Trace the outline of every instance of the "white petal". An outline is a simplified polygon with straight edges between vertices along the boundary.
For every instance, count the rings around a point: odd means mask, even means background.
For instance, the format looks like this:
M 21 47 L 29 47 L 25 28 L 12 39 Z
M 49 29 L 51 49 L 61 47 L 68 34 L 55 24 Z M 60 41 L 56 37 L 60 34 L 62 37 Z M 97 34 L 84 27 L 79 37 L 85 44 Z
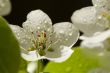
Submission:
M 27 72 L 30 73 L 34 73 L 34 72 L 37 68 L 37 66 L 36 61 L 34 62 L 30 62 L 27 67 Z
M 102 26 L 108 25 L 108 23 L 104 22 L 106 21 L 100 22 L 100 21 L 96 16 L 96 11 L 94 7 L 90 6 L 91 7 L 86 7 L 81 9 L 74 12 L 71 18 L 72 21 L 74 25 L 78 28 L 80 29 L 78 30 L 81 30 L 85 35 L 90 36 L 94 34 L 94 32 L 97 32 L 102 31 L 106 28 Z
M 27 53 L 21 53 L 22 58 L 26 60 L 27 61 L 36 61 L 41 59 L 45 59 L 45 57 L 43 56 L 41 57 L 38 53 L 37 51 L 36 53 L 36 49 L 35 51 L 31 51 Z
M 66 60 L 70 57 L 73 52 L 73 49 L 72 51 L 70 47 L 62 46 L 58 48 L 57 45 L 51 49 L 55 50 L 52 52 L 47 51 L 46 54 L 46 56 L 45 56 L 48 60 L 56 62 L 62 62 Z
M 38 60 L 38 57 L 36 51 L 31 51 L 27 54 L 23 53 L 21 53 L 21 55 L 23 58 L 24 59 L 28 61 L 34 61 Z
M 105 31 L 97 35 L 95 35 L 91 37 L 89 37 L 84 40 L 89 41 L 96 43 L 103 42 L 109 38 L 110 38 L 110 30 L 106 30 L 108 31 Z
M 11 5 L 10 0 L 0 0 L 0 15 L 4 16 L 5 15 L 9 14 L 11 10 Z
M 85 41 L 85 40 L 81 42 L 81 47 L 83 48 L 96 49 L 103 49 L 104 47 L 104 46 L 103 42 L 96 43 L 91 41 Z
M 52 28 L 52 24 L 51 20 L 47 14 L 40 10 L 33 10 L 35 11 L 31 11 L 27 16 L 27 20 L 23 23 L 23 28 L 24 28 L 28 31 L 37 33 L 35 32 L 38 31 L 44 30 L 47 31 L 51 29 Z
M 56 42 L 56 46 L 61 45 L 71 47 L 75 44 L 79 37 L 79 32 L 75 26 L 74 28 L 74 25 L 68 22 L 64 22 L 60 23 L 54 24 L 53 28 L 54 26 L 54 30 L 55 36 L 52 37 L 52 39 L 57 40 L 59 40 L 57 44 Z
M 21 47 L 26 50 L 27 49 L 29 49 L 32 44 L 31 43 L 30 37 L 31 38 L 28 34 L 27 34 L 25 30 L 24 30 L 20 27 L 16 25 L 10 25 L 10 26 L 12 30 L 15 34 L 15 35 L 17 38 L 19 42 Z
M 105 49 L 109 49 L 110 47 L 110 43 L 108 39 L 110 38 L 110 30 L 108 30 L 103 32 L 102 32 L 98 34 L 91 37 L 85 37 L 83 36 L 81 37 L 83 41 L 81 44 L 81 47 L 86 48 L 92 48 L 93 49 L 94 48 L 103 49 L 101 48 Z

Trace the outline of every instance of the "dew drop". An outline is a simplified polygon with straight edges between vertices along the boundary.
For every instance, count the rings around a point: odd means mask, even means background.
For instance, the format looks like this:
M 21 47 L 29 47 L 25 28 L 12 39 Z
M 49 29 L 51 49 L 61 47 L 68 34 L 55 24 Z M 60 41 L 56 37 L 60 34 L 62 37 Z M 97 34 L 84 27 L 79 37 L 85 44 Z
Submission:
M 19 32 L 17 35 L 18 36 L 20 36 Z
M 69 33 L 69 36 L 72 36 L 72 33 Z
M 42 21 L 38 22 L 41 24 L 42 24 Z
M 40 27 L 37 27 L 37 29 L 40 29 Z
M 84 22 L 86 22 L 86 19 L 83 19 Z
M 68 41 L 67 37 L 66 40 L 67 41 Z
M 63 31 L 59 31 L 59 33 L 65 33 Z
M 101 14 L 99 17 L 98 15 L 98 19 L 102 19 L 102 18 Z
M 47 24 L 48 23 L 45 19 L 44 23 Z
M 4 0 L 0 0 L 0 6 L 3 7 L 5 6 L 4 2 L 2 1 Z

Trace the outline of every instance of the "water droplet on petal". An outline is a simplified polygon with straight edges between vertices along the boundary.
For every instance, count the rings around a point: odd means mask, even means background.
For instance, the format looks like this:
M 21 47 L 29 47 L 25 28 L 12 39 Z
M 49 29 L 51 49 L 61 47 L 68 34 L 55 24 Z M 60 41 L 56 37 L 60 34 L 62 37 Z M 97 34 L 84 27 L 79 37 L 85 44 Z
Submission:
M 69 33 L 69 36 L 72 36 L 72 33 Z
M 0 7 L 4 7 L 5 5 L 3 1 L 4 0 L 0 0 Z
M 86 19 L 83 19 L 84 22 L 86 22 Z
M 38 22 L 41 24 L 42 24 L 42 21 Z
M 59 33 L 65 33 L 63 31 L 59 31 Z
M 99 17 L 98 15 L 98 19 L 102 19 L 102 18 L 101 14 Z
M 40 29 L 40 27 L 37 27 L 37 29 Z
M 67 41 L 68 41 L 67 37 L 66 40 Z
M 47 24 L 47 21 L 44 21 L 45 24 Z

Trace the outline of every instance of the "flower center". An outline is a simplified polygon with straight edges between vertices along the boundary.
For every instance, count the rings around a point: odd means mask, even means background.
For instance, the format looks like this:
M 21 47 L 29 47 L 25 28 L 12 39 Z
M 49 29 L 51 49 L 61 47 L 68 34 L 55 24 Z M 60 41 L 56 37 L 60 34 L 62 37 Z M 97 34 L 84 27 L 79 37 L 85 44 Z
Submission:
M 52 40 L 51 42 L 50 39 L 51 35 L 49 35 L 48 39 L 47 36 L 46 31 L 42 31 L 40 32 L 35 32 L 37 33 L 31 32 L 32 37 L 33 37 L 31 41 L 32 41 L 33 44 L 31 48 L 28 49 L 28 51 L 32 51 L 36 50 L 39 54 L 40 56 L 44 56 L 46 53 L 45 54 L 45 49 L 48 49 L 48 51 L 52 52 L 53 50 L 51 47 Z

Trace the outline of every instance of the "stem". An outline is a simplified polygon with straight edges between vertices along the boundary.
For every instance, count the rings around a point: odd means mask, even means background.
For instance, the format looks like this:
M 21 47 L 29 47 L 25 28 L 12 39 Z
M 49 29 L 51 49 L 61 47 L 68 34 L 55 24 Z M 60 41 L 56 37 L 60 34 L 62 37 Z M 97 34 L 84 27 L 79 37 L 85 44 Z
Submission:
M 36 73 L 42 73 L 43 71 L 43 64 L 42 60 L 38 60 L 37 63 L 37 68 Z
M 37 73 L 40 73 L 40 63 L 39 65 L 40 61 L 39 59 L 37 62 Z

